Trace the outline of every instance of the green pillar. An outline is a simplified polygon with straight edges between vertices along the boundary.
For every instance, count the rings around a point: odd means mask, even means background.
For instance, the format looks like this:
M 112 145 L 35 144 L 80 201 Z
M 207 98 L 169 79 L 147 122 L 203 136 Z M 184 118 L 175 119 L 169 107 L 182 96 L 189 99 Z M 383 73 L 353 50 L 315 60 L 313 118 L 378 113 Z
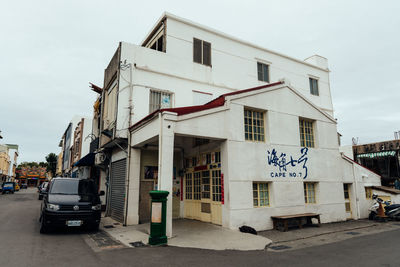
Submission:
M 152 202 L 151 209 L 151 219 L 150 228 L 149 245 L 158 245 L 167 244 L 166 227 L 167 201 L 167 197 L 169 193 L 168 191 L 150 191 L 149 193 L 151 197 Z

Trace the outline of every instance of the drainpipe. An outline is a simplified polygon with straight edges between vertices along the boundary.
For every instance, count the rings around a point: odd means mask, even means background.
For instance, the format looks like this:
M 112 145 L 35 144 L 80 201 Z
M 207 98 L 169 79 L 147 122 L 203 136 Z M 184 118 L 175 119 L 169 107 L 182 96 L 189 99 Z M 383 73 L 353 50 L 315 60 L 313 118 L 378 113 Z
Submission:
M 131 119 L 132 113 L 132 96 L 133 92 L 132 77 L 132 64 L 130 63 L 126 65 L 129 67 L 129 105 L 128 109 L 129 109 L 128 127 L 127 131 L 128 137 L 128 146 L 127 159 L 126 182 L 125 197 L 126 195 L 125 207 L 124 226 L 128 225 L 127 224 L 128 211 L 129 203 L 129 192 L 130 174 L 131 154 L 131 134 L 129 128 L 131 127 L 132 117 Z
M 357 189 L 358 189 L 356 176 L 355 175 L 355 167 L 354 163 L 352 163 L 353 167 L 352 165 L 353 169 L 352 167 L 354 182 L 355 200 L 357 216 L 357 219 L 360 219 L 360 210 L 358 196 L 357 191 L 358 193 Z

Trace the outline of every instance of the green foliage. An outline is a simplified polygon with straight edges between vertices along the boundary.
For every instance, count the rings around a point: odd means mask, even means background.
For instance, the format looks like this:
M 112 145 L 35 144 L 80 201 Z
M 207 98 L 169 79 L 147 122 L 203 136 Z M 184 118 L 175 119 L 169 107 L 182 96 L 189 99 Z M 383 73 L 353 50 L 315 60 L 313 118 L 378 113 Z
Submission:
M 47 166 L 47 171 L 49 171 L 51 172 L 53 177 L 54 177 L 56 173 L 57 163 L 58 158 L 56 154 L 54 153 L 50 153 L 46 156 Z

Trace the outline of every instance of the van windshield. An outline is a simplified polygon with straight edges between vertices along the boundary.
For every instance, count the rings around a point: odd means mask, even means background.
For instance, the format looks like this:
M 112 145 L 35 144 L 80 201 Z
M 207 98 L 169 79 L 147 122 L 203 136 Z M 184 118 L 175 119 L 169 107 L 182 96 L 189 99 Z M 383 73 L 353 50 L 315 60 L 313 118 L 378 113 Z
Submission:
M 94 195 L 96 192 L 94 184 L 94 182 L 90 180 L 82 180 L 78 179 L 74 180 L 68 179 L 62 180 L 64 179 L 61 179 L 53 181 L 50 191 L 50 194 L 56 194 L 77 195 Z

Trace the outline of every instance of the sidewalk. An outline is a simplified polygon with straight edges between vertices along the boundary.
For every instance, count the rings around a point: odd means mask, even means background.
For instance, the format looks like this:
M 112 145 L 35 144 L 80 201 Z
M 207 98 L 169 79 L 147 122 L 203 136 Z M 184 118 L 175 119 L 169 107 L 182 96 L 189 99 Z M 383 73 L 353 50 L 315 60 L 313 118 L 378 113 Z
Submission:
M 359 236 L 372 234 L 400 229 L 400 222 L 390 221 L 385 223 L 372 221 L 365 219 L 355 220 L 323 224 L 319 227 L 306 227 L 302 229 L 291 229 L 286 232 L 282 232 L 275 230 L 271 230 L 259 232 L 259 235 L 268 237 L 272 240 L 272 244 L 269 246 L 268 251 L 273 251 L 290 250 L 327 244 L 340 241 Z
M 266 250 L 276 252 L 327 244 L 352 238 L 356 236 L 365 235 L 400 229 L 400 222 L 390 222 L 382 223 L 366 220 L 356 220 L 324 224 L 319 227 L 305 227 L 301 229 L 291 229 L 286 232 L 274 230 L 261 231 L 256 235 L 242 233 L 238 231 L 232 230 L 208 223 L 184 219 L 173 220 L 173 237 L 168 239 L 168 245 L 170 246 L 217 250 L 240 250 L 244 251 L 255 250 Z M 129 226 L 123 226 L 109 217 L 104 217 L 101 223 L 101 230 L 107 233 L 114 239 L 129 247 L 144 246 L 148 244 L 149 231 L 150 227 L 148 223 L 144 224 Z
M 168 239 L 168 246 L 185 247 L 202 249 L 223 250 L 240 250 L 244 251 L 253 250 L 264 250 L 272 241 L 267 237 L 242 233 L 238 231 L 228 229 L 220 226 L 193 220 L 181 219 L 173 220 L 173 236 Z M 149 230 L 150 228 L 149 223 L 124 227 L 121 224 L 117 223 L 109 217 L 102 218 L 101 229 L 123 244 L 128 247 L 146 245 L 148 244 Z

